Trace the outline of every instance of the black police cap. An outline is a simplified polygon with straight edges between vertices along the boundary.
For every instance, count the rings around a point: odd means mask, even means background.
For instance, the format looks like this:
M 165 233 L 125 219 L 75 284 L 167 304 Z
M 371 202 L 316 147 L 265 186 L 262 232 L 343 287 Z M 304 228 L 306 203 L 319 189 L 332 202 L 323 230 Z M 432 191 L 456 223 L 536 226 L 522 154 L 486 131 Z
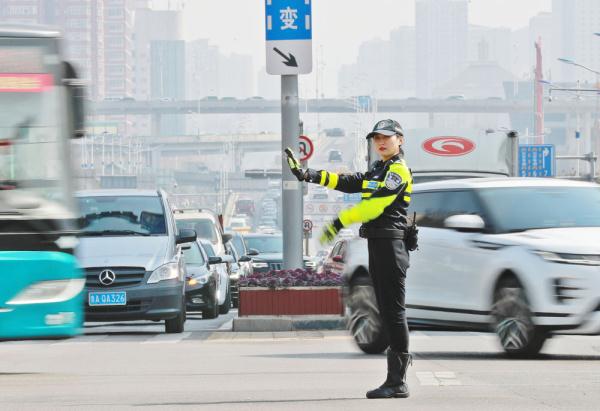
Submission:
M 369 133 L 366 137 L 367 139 L 372 138 L 375 134 L 380 134 L 388 136 L 399 135 L 403 135 L 403 129 L 397 121 L 389 119 L 379 121 L 374 127 L 373 131 Z

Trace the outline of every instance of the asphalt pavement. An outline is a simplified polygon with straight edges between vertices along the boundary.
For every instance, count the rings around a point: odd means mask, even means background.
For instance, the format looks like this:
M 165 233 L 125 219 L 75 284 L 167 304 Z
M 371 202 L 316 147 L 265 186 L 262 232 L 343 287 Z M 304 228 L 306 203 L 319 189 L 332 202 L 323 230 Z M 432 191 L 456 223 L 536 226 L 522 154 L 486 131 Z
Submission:
M 412 397 L 406 399 L 366 400 L 365 392 L 381 383 L 385 376 L 385 359 L 383 355 L 372 356 L 361 353 L 345 331 L 314 331 L 245 333 L 230 331 L 233 312 L 214 320 L 202 320 L 200 316 L 191 315 L 182 334 L 164 334 L 162 325 L 153 323 L 115 324 L 91 324 L 86 327 L 84 336 L 66 340 L 0 342 L 0 409 L 124 409 L 128 408 L 244 410 L 276 410 L 337 409 L 350 410 L 407 408 L 421 410 L 598 410 L 600 402 L 600 339 L 596 337 L 561 336 L 550 340 L 539 358 L 528 360 L 510 360 L 503 355 L 493 334 L 471 333 L 412 332 L 411 345 L 415 360 L 407 375 Z

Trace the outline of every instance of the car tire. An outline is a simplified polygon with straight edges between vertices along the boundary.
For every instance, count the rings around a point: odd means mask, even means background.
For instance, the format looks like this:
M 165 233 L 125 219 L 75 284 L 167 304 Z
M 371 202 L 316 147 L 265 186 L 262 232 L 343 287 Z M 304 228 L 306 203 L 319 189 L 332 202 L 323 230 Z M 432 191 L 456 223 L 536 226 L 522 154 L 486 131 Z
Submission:
M 506 354 L 510 357 L 525 358 L 537 355 L 548 337 L 547 333 L 542 330 L 533 323 L 533 317 L 525 291 L 523 287 L 516 278 L 511 277 L 501 281 L 497 286 L 494 295 L 494 302 L 492 308 L 492 316 L 494 329 Z
M 231 292 L 230 286 L 228 286 L 225 300 L 223 304 L 219 306 L 219 314 L 227 314 L 230 310 L 231 305 L 232 301 Z
M 214 319 L 218 317 L 219 313 L 219 307 L 217 302 L 216 291 L 215 292 L 212 301 L 209 305 L 209 308 L 202 310 L 202 318 L 205 319 Z
M 378 354 L 383 352 L 389 345 L 387 336 L 383 328 L 379 312 L 373 287 L 368 278 L 363 275 L 361 275 L 353 280 L 346 303 L 347 313 L 348 327 L 358 347 L 364 352 L 368 354 Z
M 181 306 L 181 310 L 175 318 L 165 320 L 165 332 L 170 334 L 175 333 L 182 333 L 184 330 L 184 326 L 186 319 L 186 311 L 185 300 L 184 298 Z

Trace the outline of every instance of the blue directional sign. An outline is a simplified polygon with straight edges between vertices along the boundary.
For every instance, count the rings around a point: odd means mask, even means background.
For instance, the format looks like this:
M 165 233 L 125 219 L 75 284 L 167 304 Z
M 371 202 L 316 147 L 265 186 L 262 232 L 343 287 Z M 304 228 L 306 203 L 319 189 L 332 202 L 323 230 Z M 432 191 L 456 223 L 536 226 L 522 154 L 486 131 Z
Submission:
M 266 41 L 279 40 L 308 40 L 312 39 L 311 4 L 311 0 L 266 0 Z
M 553 145 L 547 144 L 543 144 L 539 145 L 519 145 L 519 175 L 529 177 L 550 177 L 555 175 L 555 149 Z
M 343 196 L 343 201 L 349 203 L 358 203 L 361 199 L 361 194 L 359 193 L 344 193 Z
M 312 21 L 311 6 L 312 0 L 265 0 L 266 8 L 265 20 L 266 42 L 267 71 L 269 74 L 282 75 L 307 74 L 312 71 Z

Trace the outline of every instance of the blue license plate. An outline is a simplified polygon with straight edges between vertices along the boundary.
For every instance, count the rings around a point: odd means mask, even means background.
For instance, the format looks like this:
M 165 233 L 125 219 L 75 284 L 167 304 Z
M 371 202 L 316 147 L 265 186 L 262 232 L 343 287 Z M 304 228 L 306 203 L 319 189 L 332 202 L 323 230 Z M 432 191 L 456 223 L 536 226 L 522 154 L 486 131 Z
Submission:
M 97 306 L 120 305 L 126 305 L 126 292 L 90 292 L 88 297 L 88 301 L 90 306 Z

